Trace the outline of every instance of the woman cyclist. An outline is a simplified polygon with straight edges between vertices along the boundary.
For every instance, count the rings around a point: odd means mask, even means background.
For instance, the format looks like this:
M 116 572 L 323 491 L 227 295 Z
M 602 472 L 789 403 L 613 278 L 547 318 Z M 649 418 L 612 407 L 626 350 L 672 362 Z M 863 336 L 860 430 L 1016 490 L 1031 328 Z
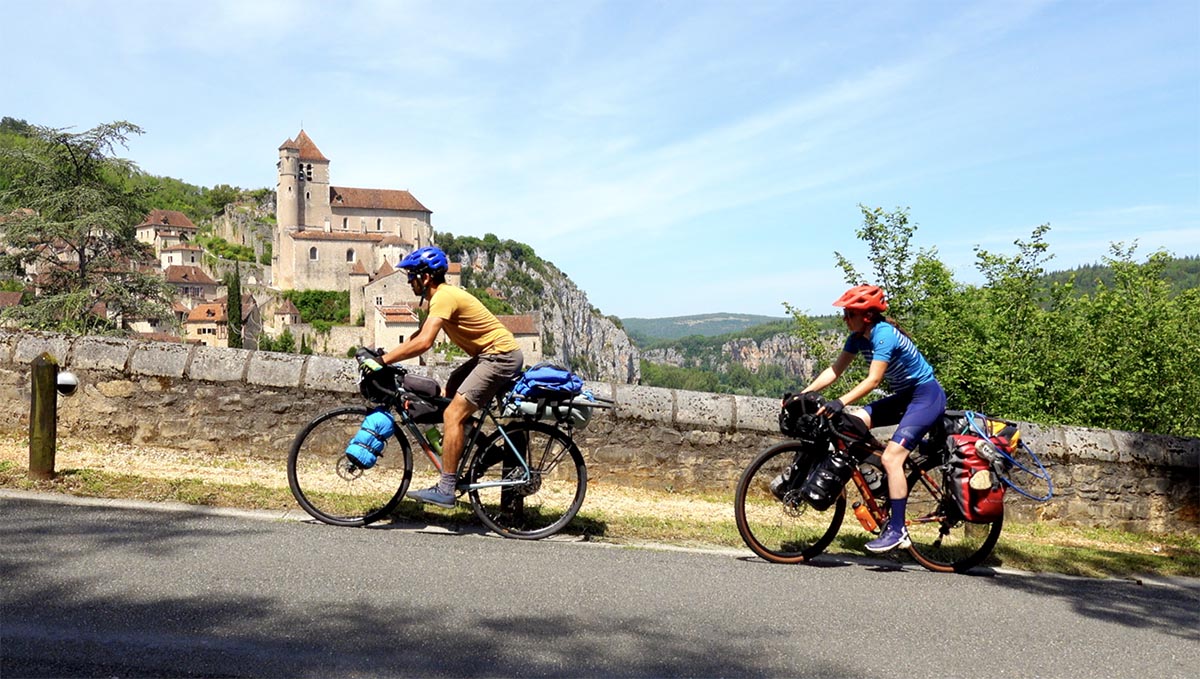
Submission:
M 870 362 L 868 376 L 839 398 L 827 402 L 818 413 L 830 416 L 871 393 L 886 378 L 893 394 L 867 404 L 861 416 L 868 428 L 899 425 L 882 454 L 882 465 L 887 474 L 889 505 L 889 521 L 879 537 L 865 545 L 869 551 L 878 553 L 911 546 L 904 518 L 908 491 L 903 465 L 908 456 L 946 409 L 946 396 L 931 367 L 912 341 L 892 320 L 882 315 L 888 308 L 884 292 L 875 285 L 858 285 L 845 292 L 833 305 L 842 308 L 844 319 L 851 333 L 837 359 L 805 388 L 804 392 L 820 391 L 834 383 L 844 372 L 856 356 L 860 354 Z

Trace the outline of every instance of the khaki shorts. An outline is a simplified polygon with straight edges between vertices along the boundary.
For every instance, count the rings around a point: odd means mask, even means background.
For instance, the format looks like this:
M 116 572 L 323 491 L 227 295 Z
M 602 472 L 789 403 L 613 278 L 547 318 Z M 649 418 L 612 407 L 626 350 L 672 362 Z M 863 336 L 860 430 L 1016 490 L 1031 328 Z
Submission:
M 484 408 L 500 390 L 509 384 L 512 378 L 517 375 L 523 366 L 523 353 L 518 349 L 510 352 L 495 354 L 482 354 L 472 358 L 452 372 L 446 383 L 445 390 L 447 396 L 452 397 L 457 393 L 462 394 L 473 407 Z

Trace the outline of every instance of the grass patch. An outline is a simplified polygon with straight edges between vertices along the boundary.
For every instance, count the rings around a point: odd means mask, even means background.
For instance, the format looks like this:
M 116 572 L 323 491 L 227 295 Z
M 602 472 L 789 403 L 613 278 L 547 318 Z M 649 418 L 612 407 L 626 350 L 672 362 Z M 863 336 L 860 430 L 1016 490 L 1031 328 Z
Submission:
M 1130 577 L 1144 575 L 1200 577 L 1200 534 L 1153 534 L 1094 528 L 1082 528 L 1043 523 L 1025 524 L 1008 521 L 988 565 L 1092 577 Z M 588 499 L 566 533 L 617 544 L 660 543 L 692 547 L 745 548 L 733 519 L 732 498 L 718 495 L 638 490 L 596 483 L 589 485 Z M 28 480 L 25 466 L 11 460 L 0 460 L 0 487 L 86 496 L 250 509 L 283 510 L 298 509 L 281 468 L 267 480 L 279 478 L 279 486 L 258 481 L 243 483 L 221 482 L 187 476 L 168 478 L 79 467 L 63 469 L 51 481 Z M 451 511 L 407 501 L 400 503 L 394 515 L 397 522 L 418 522 L 453 527 L 481 525 L 467 504 L 461 503 Z M 829 554 L 862 555 L 868 535 L 849 519 L 829 549 Z M 226 468 L 239 468 L 234 462 Z
M 217 483 L 199 479 L 167 479 L 143 477 L 135 474 L 121 474 L 89 469 L 66 469 L 59 471 L 53 479 L 41 481 L 25 478 L 26 469 L 6 460 L 0 463 L 0 487 L 37 491 L 54 492 L 78 496 L 129 499 L 157 502 L 177 502 L 194 505 L 252 509 L 286 509 L 296 506 L 288 488 L 270 488 L 257 483 L 239 484 Z

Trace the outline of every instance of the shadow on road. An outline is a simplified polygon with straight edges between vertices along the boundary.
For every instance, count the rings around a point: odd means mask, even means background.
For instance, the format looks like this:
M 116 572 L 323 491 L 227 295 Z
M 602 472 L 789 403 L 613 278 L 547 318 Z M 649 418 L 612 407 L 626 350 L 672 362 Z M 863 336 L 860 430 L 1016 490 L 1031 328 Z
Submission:
M 263 543 L 281 541 L 277 531 L 308 531 L 294 539 L 322 541 L 329 535 L 298 524 L 267 526 L 243 522 L 217 522 L 188 513 L 146 513 L 91 507 L 77 510 L 71 522 L 42 519 L 36 514 L 13 512 L 0 527 L 0 574 L 5 582 L 2 613 L 4 646 L 0 654 L 0 676 L 263 676 L 324 677 L 417 675 L 435 677 L 488 676 L 737 676 L 773 674 L 770 664 L 740 640 L 698 643 L 691 633 L 654 618 L 619 618 L 598 605 L 588 619 L 515 608 L 501 614 L 462 614 L 435 606 L 405 605 L 399 609 L 378 604 L 374 589 L 358 586 L 345 566 L 314 568 L 315 554 L 303 559 L 274 558 L 260 551 Z M 524 588 L 531 599 L 564 594 L 544 591 L 518 577 L 492 573 L 496 588 Z M 104 577 L 113 567 L 139 575 L 144 587 Z M 98 565 L 96 571 L 58 568 L 62 560 Z M 813 668 L 821 676 L 851 676 L 839 667 Z M 428 580 L 404 583 L 402 575 L 395 581 L 416 591 L 432 586 Z M 337 534 L 370 538 L 369 530 Z M 360 568 L 394 568 L 389 564 L 363 564 Z M 214 557 L 213 542 L 223 546 L 223 556 Z M 274 587 L 275 580 L 293 582 L 291 588 Z M 179 578 L 180 586 L 168 585 L 168 578 Z

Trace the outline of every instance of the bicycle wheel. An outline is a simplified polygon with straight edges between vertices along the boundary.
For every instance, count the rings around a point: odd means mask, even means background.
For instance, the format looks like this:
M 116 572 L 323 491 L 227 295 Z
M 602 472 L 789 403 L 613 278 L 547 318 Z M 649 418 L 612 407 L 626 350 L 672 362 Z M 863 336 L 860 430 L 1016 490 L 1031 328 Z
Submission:
M 906 522 L 911 541 L 910 554 L 923 566 L 933 571 L 963 573 L 980 564 L 989 556 L 997 542 L 1003 527 L 1003 516 L 990 523 L 969 523 L 962 520 L 940 482 L 940 474 L 935 471 L 918 471 L 911 472 L 908 483 L 910 488 L 906 513 Z
M 467 481 L 477 484 L 524 478 L 524 470 L 504 437 L 505 433 L 527 462 L 531 473 L 531 479 L 525 484 L 479 488 L 469 491 L 470 503 L 476 515 L 488 528 L 505 537 L 524 539 L 539 539 L 556 533 L 568 525 L 580 509 L 586 492 L 587 474 L 582 455 L 575 443 L 566 433 L 548 424 L 522 421 L 514 423 L 492 433 L 475 447 L 467 468 Z
M 763 559 L 778 563 L 798 563 L 810 560 L 825 550 L 836 536 L 844 516 L 846 503 L 845 492 L 840 493 L 835 502 L 824 511 L 819 511 L 799 498 L 799 488 L 812 466 L 821 459 L 824 451 L 807 451 L 799 441 L 788 441 L 766 449 L 746 468 L 737 485 L 735 497 L 735 514 L 738 531 L 749 548 Z M 771 483 L 795 462 L 799 463 L 793 472 L 794 480 L 782 500 L 771 491 Z
M 351 406 L 333 410 L 320 415 L 299 432 L 291 447 L 287 465 L 289 485 L 296 500 L 309 515 L 325 523 L 342 526 L 362 526 L 378 520 L 389 514 L 404 495 L 412 475 L 411 446 L 398 426 L 393 440 L 383 450 L 374 466 L 365 470 L 351 463 L 345 454 L 346 447 L 372 409 L 362 406 Z

